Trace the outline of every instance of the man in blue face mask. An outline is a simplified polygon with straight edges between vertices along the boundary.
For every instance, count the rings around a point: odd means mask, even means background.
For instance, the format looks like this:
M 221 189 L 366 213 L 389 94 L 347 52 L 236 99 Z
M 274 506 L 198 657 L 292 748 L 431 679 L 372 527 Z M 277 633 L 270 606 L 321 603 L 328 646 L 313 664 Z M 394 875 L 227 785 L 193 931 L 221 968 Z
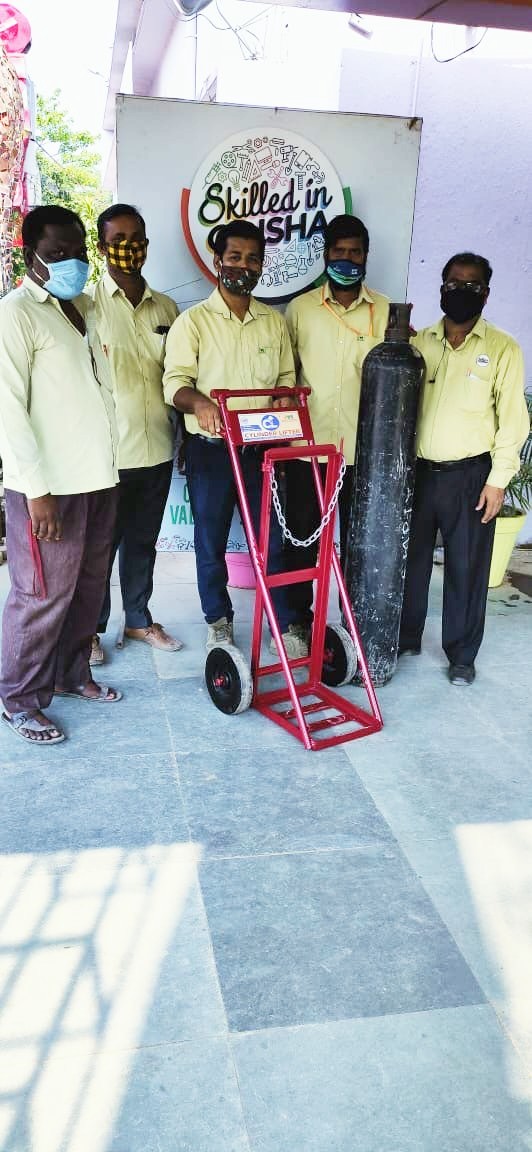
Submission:
M 367 352 L 384 338 L 388 317 L 388 299 L 365 285 L 365 278 L 369 244 L 368 231 L 361 220 L 351 215 L 340 215 L 329 221 L 324 237 L 325 283 L 291 301 L 287 308 L 286 319 L 291 338 L 299 386 L 310 386 L 309 406 L 316 443 L 343 444 L 347 470 L 339 500 L 341 559 L 344 566 L 357 427 L 362 365 Z M 298 460 L 287 463 L 287 521 L 292 532 L 298 539 L 307 539 L 320 521 L 310 463 Z M 297 613 L 301 637 L 307 636 L 312 620 L 313 583 L 298 583 L 288 587 L 291 605 Z M 286 551 L 287 566 L 292 570 L 315 565 L 316 545 L 306 549 L 289 546 Z
M 37 745 L 55 744 L 65 739 L 60 727 L 43 713 L 55 695 L 70 695 L 93 703 L 115 703 L 122 694 L 93 682 L 89 667 L 90 646 L 103 596 L 116 513 L 116 424 L 111 388 L 104 357 L 95 332 L 92 302 L 82 294 L 88 272 L 84 227 L 78 216 L 61 206 L 42 206 L 27 214 L 22 227 L 26 273 L 22 285 L 0 301 L 0 453 L 3 463 L 6 506 L 8 559 L 11 587 L 4 609 L 2 627 L 2 675 L 0 693 L 4 708 L 1 719 L 14 734 Z

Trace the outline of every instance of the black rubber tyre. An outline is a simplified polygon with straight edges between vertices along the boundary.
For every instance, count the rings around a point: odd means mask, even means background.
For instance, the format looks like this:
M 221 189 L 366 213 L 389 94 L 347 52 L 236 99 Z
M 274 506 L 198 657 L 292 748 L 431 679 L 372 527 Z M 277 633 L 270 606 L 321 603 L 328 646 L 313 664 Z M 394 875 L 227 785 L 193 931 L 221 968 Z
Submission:
M 340 686 L 351 682 L 355 674 L 357 666 L 357 655 L 354 643 L 350 635 L 342 625 L 336 624 L 331 624 L 326 627 L 324 650 L 324 658 L 321 678 L 323 683 L 332 687 Z
M 207 656 L 205 666 L 205 680 L 210 697 L 217 709 L 228 715 L 238 714 L 248 709 L 251 703 L 253 690 L 251 672 L 247 663 L 239 649 L 233 645 L 219 645 L 210 650 Z

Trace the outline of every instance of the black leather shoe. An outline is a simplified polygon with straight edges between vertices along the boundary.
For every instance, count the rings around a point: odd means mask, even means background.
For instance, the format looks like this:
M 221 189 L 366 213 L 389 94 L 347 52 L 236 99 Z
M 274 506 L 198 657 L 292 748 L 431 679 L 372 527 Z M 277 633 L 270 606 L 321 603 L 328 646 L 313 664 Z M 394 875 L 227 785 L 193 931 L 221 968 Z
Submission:
M 406 654 L 417 655 L 421 655 L 421 644 L 417 645 L 410 645 L 406 644 L 404 646 L 399 644 L 398 653 L 398 658 Z
M 465 685 L 471 685 L 475 678 L 475 669 L 474 665 L 470 665 L 464 666 L 456 664 L 450 664 L 448 673 L 451 684 L 460 686 Z

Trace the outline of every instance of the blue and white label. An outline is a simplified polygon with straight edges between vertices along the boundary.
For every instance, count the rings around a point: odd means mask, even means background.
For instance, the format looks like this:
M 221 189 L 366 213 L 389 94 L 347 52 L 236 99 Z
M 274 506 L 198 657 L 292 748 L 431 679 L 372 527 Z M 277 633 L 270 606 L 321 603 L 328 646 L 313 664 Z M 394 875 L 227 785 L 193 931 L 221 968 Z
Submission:
M 476 364 L 483 367 L 485 366 L 489 366 L 490 362 L 489 355 L 483 354 L 478 356 L 476 360 Z
M 272 413 L 273 414 L 267 414 L 261 417 L 260 425 L 264 429 L 268 431 L 276 431 L 279 427 L 280 424 L 279 419 L 276 415 Z
M 241 412 L 238 416 L 243 443 L 256 442 L 267 442 L 297 439 L 303 437 L 299 413 L 295 410 L 279 410 L 275 412 Z

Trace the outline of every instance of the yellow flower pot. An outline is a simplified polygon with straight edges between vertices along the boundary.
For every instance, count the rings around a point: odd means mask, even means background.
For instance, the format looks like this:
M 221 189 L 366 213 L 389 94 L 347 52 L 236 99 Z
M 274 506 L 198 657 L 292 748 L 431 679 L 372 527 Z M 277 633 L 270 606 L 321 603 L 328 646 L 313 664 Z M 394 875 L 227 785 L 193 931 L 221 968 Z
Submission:
M 526 520 L 526 514 L 506 517 L 497 516 L 496 522 L 495 535 L 489 579 L 489 588 L 497 587 L 502 584 L 515 543 L 516 538 L 524 525 Z

